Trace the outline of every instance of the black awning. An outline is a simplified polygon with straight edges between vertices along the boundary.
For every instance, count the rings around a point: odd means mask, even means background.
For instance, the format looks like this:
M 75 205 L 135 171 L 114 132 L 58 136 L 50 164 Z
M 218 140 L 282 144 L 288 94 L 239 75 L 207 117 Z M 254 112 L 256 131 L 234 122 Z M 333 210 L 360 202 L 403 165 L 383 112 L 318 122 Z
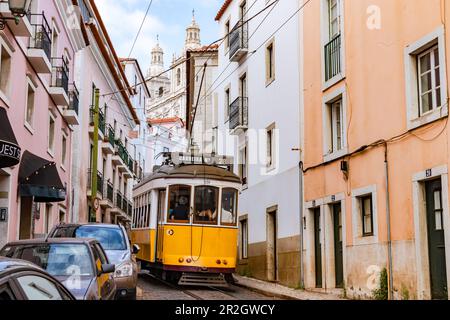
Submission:
M 10 123 L 6 110 L 0 106 L 0 168 L 4 168 L 11 167 L 16 165 L 20 162 L 21 150 L 18 144 Z
M 41 158 L 27 151 L 25 151 L 22 158 L 19 170 L 19 189 L 21 197 L 34 197 L 34 202 L 43 202 L 47 203 L 52 202 L 60 202 L 65 200 L 66 196 L 66 191 L 59 176 L 55 163 L 51 161 Z

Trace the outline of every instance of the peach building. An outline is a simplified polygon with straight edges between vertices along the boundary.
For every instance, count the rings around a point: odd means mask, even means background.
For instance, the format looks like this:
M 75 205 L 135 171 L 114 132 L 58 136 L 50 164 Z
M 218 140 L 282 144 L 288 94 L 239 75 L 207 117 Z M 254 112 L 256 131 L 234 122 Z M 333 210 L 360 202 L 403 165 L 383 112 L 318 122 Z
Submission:
M 450 232 L 448 167 L 449 163 L 448 90 L 448 75 L 450 6 L 440 0 L 319 0 L 308 2 L 303 9 L 304 29 L 302 34 L 304 55 L 303 66 L 304 92 L 304 193 L 303 276 L 305 287 L 326 290 L 344 290 L 349 296 L 365 298 L 371 296 L 380 283 L 379 273 L 386 268 L 390 295 L 393 299 L 448 299 L 450 279 Z

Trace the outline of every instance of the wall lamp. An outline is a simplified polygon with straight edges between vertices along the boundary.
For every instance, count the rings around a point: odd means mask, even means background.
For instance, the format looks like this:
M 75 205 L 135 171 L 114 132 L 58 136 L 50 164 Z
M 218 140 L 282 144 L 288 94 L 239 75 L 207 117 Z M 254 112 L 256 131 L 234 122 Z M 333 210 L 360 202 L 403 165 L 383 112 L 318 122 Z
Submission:
M 14 20 L 16 24 L 19 24 L 19 18 L 24 17 L 29 11 L 31 3 L 32 0 L 8 0 L 9 8 L 13 16 L 14 17 L 0 17 L 0 30 L 4 30 L 6 25 L 6 21 L 9 20 Z M 3 2 L 7 2 L 5 1 L 0 1 Z

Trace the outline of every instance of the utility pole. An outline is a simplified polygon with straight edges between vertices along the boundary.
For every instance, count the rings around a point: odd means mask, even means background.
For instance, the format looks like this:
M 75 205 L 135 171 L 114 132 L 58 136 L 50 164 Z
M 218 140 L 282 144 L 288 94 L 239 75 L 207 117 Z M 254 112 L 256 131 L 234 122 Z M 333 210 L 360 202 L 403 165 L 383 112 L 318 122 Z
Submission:
M 97 222 L 96 212 L 98 208 L 96 208 L 97 198 L 97 182 L 98 160 L 98 154 L 99 132 L 99 102 L 100 92 L 98 88 L 96 88 L 95 91 L 94 107 L 93 114 L 94 127 L 93 140 L 93 145 L 91 171 L 92 169 L 91 176 L 91 207 L 95 216 L 95 222 Z

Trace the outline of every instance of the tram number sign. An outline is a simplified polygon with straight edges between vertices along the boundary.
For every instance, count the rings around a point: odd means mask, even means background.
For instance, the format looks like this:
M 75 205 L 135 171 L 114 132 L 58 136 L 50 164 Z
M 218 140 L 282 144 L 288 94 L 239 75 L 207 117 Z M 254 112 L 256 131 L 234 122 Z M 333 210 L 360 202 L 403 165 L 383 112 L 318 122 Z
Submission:
M 426 177 L 429 178 L 432 176 L 432 169 L 428 169 L 427 171 L 426 169 Z

